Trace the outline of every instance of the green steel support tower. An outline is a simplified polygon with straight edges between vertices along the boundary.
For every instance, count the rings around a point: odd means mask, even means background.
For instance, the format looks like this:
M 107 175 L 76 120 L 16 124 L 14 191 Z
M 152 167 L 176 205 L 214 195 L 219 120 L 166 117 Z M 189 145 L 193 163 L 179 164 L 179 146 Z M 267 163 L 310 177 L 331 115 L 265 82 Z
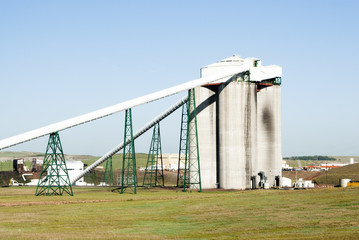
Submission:
M 124 192 L 128 187 L 132 190 L 135 195 L 136 193 L 137 182 L 136 169 L 135 151 L 133 135 L 132 120 L 132 115 L 131 108 L 126 110 L 125 115 L 125 122 L 124 141 L 123 156 L 123 160 L 121 180 L 121 193 L 125 193 Z
M 106 166 L 105 171 L 104 178 L 103 182 L 108 185 L 111 186 L 115 185 L 114 184 L 113 170 L 112 163 L 112 157 L 109 157 L 106 162 Z
M 54 132 L 56 133 L 51 133 L 49 139 L 43 163 L 41 170 L 38 184 L 36 189 L 35 196 L 44 195 L 48 196 L 55 195 L 63 195 L 64 192 L 72 196 L 73 196 L 72 186 L 71 185 L 61 143 L 60 138 L 58 132 Z
M 94 169 L 90 171 L 90 175 L 92 183 L 95 185 L 93 186 L 97 186 L 99 184 L 97 178 L 96 174 L 96 170 Z
M 180 147 L 178 166 L 177 186 L 181 188 L 183 184 L 183 191 L 186 191 L 187 188 L 191 189 L 196 189 L 200 192 L 202 191 L 201 182 L 200 162 L 199 153 L 198 137 L 197 122 L 197 114 L 195 98 L 195 89 L 188 90 L 188 97 L 187 108 L 182 110 L 181 134 Z M 181 170 L 181 164 L 183 164 L 183 159 L 182 157 L 184 151 L 184 163 Z M 183 142 L 184 134 L 186 134 L 185 140 Z M 185 142 L 185 147 L 183 146 Z
M 92 170 L 91 170 L 87 173 L 86 173 L 84 177 L 84 181 L 88 183 L 93 183 L 95 187 L 96 186 L 99 184 L 97 179 L 96 170 L 94 169 Z
M 158 123 L 154 126 L 153 131 L 152 139 L 151 143 L 145 172 L 143 182 L 143 186 L 147 186 L 151 187 L 156 186 L 164 186 L 163 164 L 162 155 L 161 141 L 160 132 L 160 124 Z
M 183 104 L 182 108 L 181 123 L 180 137 L 179 154 L 178 163 L 177 184 L 177 188 L 183 188 L 184 186 L 184 177 L 185 165 L 187 153 L 187 131 L 188 125 L 187 127 L 188 121 L 188 109 L 187 111 L 188 106 L 188 102 L 184 104 Z

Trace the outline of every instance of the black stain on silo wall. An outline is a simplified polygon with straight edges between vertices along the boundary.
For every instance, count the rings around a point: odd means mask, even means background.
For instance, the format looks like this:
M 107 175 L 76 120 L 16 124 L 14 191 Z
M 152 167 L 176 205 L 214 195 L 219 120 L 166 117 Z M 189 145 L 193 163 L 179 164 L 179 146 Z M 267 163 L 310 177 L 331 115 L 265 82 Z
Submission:
M 266 135 L 267 147 L 267 157 L 266 155 L 267 160 L 266 160 L 269 164 L 270 169 L 274 168 L 275 162 L 274 152 L 275 140 L 274 135 L 275 125 L 274 121 L 273 110 L 268 106 L 266 106 L 263 110 L 262 121 L 264 126 L 264 130 Z
M 253 88 L 253 83 L 244 83 L 243 86 L 247 85 L 245 109 L 245 120 L 244 118 L 245 124 L 244 128 L 245 127 L 244 131 L 245 137 L 244 147 L 246 163 L 245 168 L 246 176 L 246 187 L 250 188 L 250 178 L 252 171 L 253 152 L 252 148 L 253 148 L 252 144 L 253 138 L 253 123 L 255 119 L 252 119 L 253 115 L 252 113 L 257 111 L 255 110 L 257 109 L 252 109 L 252 106 L 257 106 L 252 104 L 253 99 L 256 103 L 256 88 L 254 86 Z
M 270 138 L 270 140 L 274 140 L 273 138 L 273 134 L 270 133 L 273 131 L 274 131 L 274 121 L 273 116 L 272 109 L 271 109 L 267 106 L 266 106 L 263 111 L 262 120 L 262 122 L 268 135 L 268 138 Z

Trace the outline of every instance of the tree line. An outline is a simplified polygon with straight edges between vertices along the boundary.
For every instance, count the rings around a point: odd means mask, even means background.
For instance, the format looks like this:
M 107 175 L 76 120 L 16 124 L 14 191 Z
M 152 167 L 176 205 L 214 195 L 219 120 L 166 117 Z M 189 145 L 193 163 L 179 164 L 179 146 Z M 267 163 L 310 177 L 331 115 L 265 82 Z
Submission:
M 335 161 L 336 159 L 337 158 L 327 156 L 316 155 L 312 156 L 295 156 L 283 158 L 286 160 L 312 160 L 329 161 Z

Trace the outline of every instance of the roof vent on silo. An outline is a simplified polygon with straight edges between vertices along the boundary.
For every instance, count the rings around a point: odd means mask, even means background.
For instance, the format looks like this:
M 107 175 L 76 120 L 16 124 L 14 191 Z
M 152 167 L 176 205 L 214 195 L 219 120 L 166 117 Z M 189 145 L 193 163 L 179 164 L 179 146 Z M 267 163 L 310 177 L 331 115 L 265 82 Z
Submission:
M 222 62 L 243 62 L 243 58 L 240 57 L 242 56 L 235 54 L 231 57 L 227 58 L 220 61 L 220 62 L 224 63 Z

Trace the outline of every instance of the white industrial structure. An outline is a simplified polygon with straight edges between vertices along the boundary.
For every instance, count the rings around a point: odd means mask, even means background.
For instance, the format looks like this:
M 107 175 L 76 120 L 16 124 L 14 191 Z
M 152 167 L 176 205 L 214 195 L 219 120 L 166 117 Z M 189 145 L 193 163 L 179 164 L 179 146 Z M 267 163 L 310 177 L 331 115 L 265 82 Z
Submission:
M 207 77 L 231 70 L 237 70 L 238 74 L 231 78 L 227 78 L 196 88 L 196 95 L 199 147 L 201 163 L 202 187 L 207 188 L 242 189 L 258 187 L 261 181 L 267 181 L 270 186 L 279 185 L 278 180 L 281 176 L 281 165 L 282 161 L 281 150 L 281 94 L 280 81 L 282 74 L 282 69 L 278 66 L 262 66 L 260 60 L 252 58 L 242 59 L 239 55 L 234 56 L 202 68 L 201 77 Z M 262 176 L 258 175 L 262 171 Z
M 66 164 L 69 177 L 71 179 L 83 172 L 84 169 L 84 165 L 82 161 L 70 160 L 66 160 Z M 86 186 L 87 184 L 88 183 L 84 182 L 84 178 L 82 177 L 74 184 L 77 186 Z M 62 172 L 61 174 L 63 174 Z
M 238 54 L 217 63 L 209 65 L 201 69 L 201 78 L 131 100 L 106 108 L 83 115 L 9 138 L 0 140 L 0 150 L 6 148 L 91 121 L 143 104 L 148 103 L 184 91 L 195 88 L 198 122 L 198 133 L 201 169 L 202 183 L 202 188 L 212 188 L 237 189 L 252 188 L 257 186 L 278 185 L 281 174 L 281 93 L 280 87 L 282 72 L 281 67 L 273 65 L 269 66 L 262 66 L 260 59 L 250 58 L 242 59 Z M 148 124 L 134 134 L 134 140 L 167 116 L 187 102 L 187 97 L 184 97 L 173 106 L 154 119 Z M 76 177 L 70 176 L 72 185 L 80 179 L 88 172 L 105 161 L 124 147 L 124 143 L 121 143 L 103 156 L 85 170 L 77 173 Z

